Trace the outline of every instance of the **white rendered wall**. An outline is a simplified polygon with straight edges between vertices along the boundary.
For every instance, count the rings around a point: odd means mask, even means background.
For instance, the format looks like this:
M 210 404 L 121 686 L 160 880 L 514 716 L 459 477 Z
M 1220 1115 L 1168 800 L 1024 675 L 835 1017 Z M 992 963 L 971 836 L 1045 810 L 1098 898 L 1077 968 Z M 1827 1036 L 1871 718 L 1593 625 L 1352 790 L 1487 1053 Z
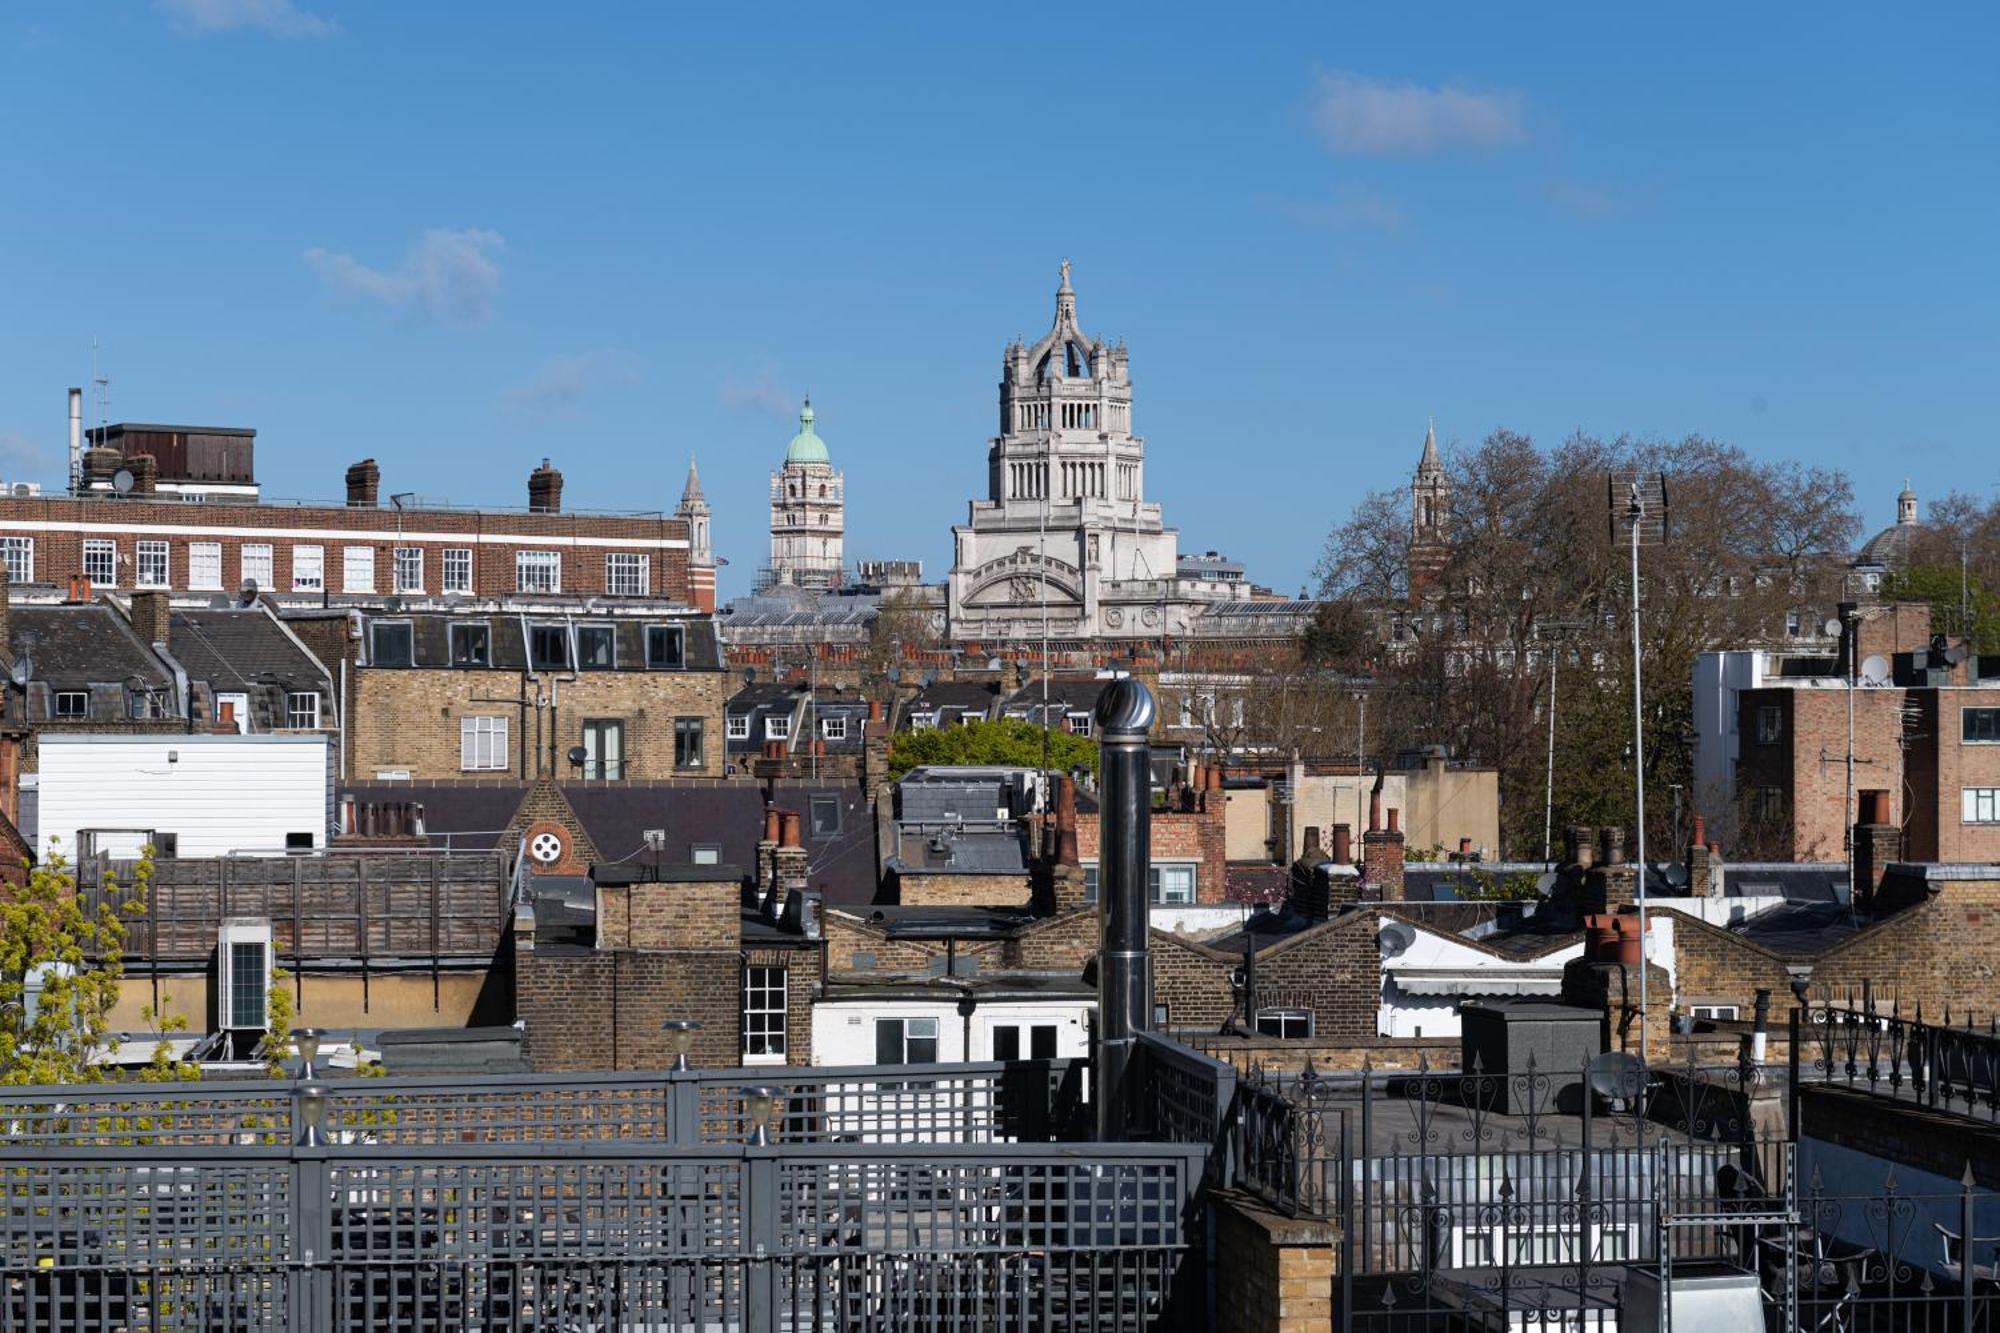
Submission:
M 180 857 L 215 856 L 238 850 L 282 850 L 290 833 L 311 834 L 315 848 L 325 845 L 329 780 L 327 738 L 322 735 L 75 736 L 45 733 L 40 739 L 38 855 L 46 859 L 52 847 L 73 861 L 81 829 L 149 830 L 176 833 Z M 129 849 L 113 846 L 114 856 Z

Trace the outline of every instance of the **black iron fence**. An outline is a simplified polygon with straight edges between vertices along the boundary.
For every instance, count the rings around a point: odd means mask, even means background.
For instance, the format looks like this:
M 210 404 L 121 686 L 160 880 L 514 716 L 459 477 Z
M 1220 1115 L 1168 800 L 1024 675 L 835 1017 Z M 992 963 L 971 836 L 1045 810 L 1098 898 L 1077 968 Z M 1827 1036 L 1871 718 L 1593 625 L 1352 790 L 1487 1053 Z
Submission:
M 1926 1021 L 1920 1005 L 1907 1015 L 1893 998 L 1885 1007 L 1866 994 L 1842 1003 L 1826 1003 L 1793 1012 L 1794 1081 L 1839 1084 L 1926 1107 L 1990 1121 L 2000 1121 L 2000 1015 L 1991 1015 L 1980 1025 L 1969 1010 L 1955 1019 L 1948 1009 L 1935 1021 Z

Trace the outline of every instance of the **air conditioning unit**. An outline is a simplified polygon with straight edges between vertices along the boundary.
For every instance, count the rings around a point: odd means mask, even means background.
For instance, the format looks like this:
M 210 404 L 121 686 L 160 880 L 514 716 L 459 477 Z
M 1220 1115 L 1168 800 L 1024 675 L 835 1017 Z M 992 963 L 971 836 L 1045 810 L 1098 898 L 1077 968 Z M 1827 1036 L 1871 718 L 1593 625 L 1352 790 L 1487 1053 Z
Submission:
M 226 1031 L 267 1030 L 269 1025 L 269 989 L 272 966 L 272 931 L 268 920 L 246 918 L 225 920 L 219 930 L 218 951 L 217 1028 Z
M 31 482 L 5 483 L 5 493 L 14 498 L 35 498 L 40 496 L 42 492 L 41 483 Z

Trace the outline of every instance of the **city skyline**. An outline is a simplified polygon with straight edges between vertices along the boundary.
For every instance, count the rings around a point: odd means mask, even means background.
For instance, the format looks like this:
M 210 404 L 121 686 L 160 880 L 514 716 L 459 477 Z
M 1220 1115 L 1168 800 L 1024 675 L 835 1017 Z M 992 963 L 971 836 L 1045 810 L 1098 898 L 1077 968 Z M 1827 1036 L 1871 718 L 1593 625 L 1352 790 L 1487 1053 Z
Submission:
M 474 25 L 381 7 L 182 2 L 13 18 L 0 33 L 0 103 L 48 129 L 0 148 L 0 169 L 52 204 L 0 217 L 3 285 L 31 316 L 0 328 L 0 475 L 54 481 L 62 476 L 62 389 L 88 380 L 93 338 L 112 383 L 109 417 L 256 426 L 268 495 L 334 496 L 347 463 L 377 456 L 387 489 L 518 504 L 518 476 L 545 454 L 567 473 L 575 503 L 671 509 L 693 453 L 716 510 L 724 596 L 744 591 L 766 543 L 764 488 L 807 392 L 850 491 L 849 557 L 919 557 L 932 579 L 949 567 L 950 528 L 981 491 L 1002 346 L 1043 322 L 1059 258 L 1072 259 L 1085 326 L 1130 346 L 1157 499 L 1188 550 L 1223 549 L 1282 593 L 1304 584 L 1328 530 L 1364 491 L 1404 486 L 1432 414 L 1447 445 L 1506 426 L 1550 443 L 1568 433 L 1702 434 L 1851 473 L 1866 531 L 1885 525 L 1905 471 L 1926 501 L 1954 486 L 1985 495 L 1994 256 L 1978 235 L 1994 187 L 1966 169 L 1996 101 L 1973 64 L 1992 19 L 1969 9 L 1914 32 L 1879 31 L 1862 11 L 1735 17 L 1726 36 L 1551 10 L 1497 43 L 1498 16 L 1465 13 L 1439 33 L 1380 16 L 1289 15 L 1194 42 L 1181 15 L 1145 32 L 1082 16 L 1055 43 L 933 15 L 920 25 L 795 13 L 755 37 L 635 11 L 559 22 L 503 8 Z M 168 73 L 169 98 L 90 95 Z M 1069 85 L 1082 50 L 1101 51 L 1082 94 Z M 555 39 L 592 59 L 537 63 Z

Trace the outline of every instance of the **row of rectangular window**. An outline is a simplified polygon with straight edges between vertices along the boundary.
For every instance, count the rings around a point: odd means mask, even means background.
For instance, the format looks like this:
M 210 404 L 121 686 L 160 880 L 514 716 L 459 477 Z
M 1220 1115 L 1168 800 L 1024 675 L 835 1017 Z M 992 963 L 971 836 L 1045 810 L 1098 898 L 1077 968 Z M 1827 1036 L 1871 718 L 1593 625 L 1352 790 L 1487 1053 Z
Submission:
M 322 696 L 318 691 L 291 691 L 286 694 L 286 726 L 298 730 L 318 730 L 321 724 Z M 88 720 L 91 716 L 89 691 L 56 691 L 52 699 L 52 715 L 59 720 Z M 143 706 L 150 710 L 150 705 L 134 704 L 135 710 Z
M 1961 738 L 1964 743 L 1973 744 L 2000 743 L 2000 707 L 1966 707 L 1961 710 Z M 1757 714 L 1757 741 L 1761 744 L 1773 744 L 1782 741 L 1784 734 L 1784 713 L 1781 705 L 1767 704 L 1759 706 Z
M 510 768 L 509 719 L 505 714 L 465 716 L 460 719 L 461 772 L 504 771 Z M 617 780 L 627 776 L 625 761 L 625 723 L 618 719 L 587 719 L 582 723 L 583 749 L 582 776 L 587 779 Z M 683 717 L 674 720 L 674 766 L 682 770 L 704 767 L 704 726 L 701 718 Z
M 529 666 L 536 670 L 616 670 L 619 666 L 614 625 L 531 624 L 528 629 Z M 370 665 L 381 667 L 410 667 L 415 666 L 413 622 L 377 620 L 370 625 Z M 492 666 L 492 631 L 486 622 L 452 623 L 449 634 L 450 666 L 478 668 Z M 681 670 L 686 668 L 685 629 L 679 625 L 648 625 L 643 627 L 645 667 L 650 670 Z
M 562 556 L 556 551 L 516 551 L 516 592 L 554 595 L 562 590 Z M 616 551 L 606 555 L 605 590 L 607 596 L 650 596 L 650 555 Z M 134 544 L 133 587 L 170 587 L 170 544 L 163 540 L 139 540 Z M 188 588 L 196 590 L 224 589 L 222 543 L 191 541 L 188 545 Z M 374 546 L 342 546 L 341 592 L 374 594 L 376 587 Z M 93 538 L 83 541 L 83 575 L 98 587 L 118 587 L 118 541 Z M 325 547 L 318 545 L 291 546 L 293 592 L 326 592 Z M 425 593 L 424 547 L 397 546 L 392 548 L 392 592 L 399 594 Z M 261 591 L 275 588 L 274 547 L 255 543 L 239 546 L 240 583 L 254 583 Z M 442 593 L 473 593 L 472 548 L 444 548 L 441 553 Z M 30 537 L 5 537 L 4 558 L 10 582 L 31 583 L 35 577 L 35 539 Z
M 737 714 L 726 718 L 727 737 L 732 740 L 747 740 L 751 738 L 753 718 L 750 714 Z M 849 733 L 849 719 L 843 716 L 820 719 L 820 731 L 822 738 L 830 740 L 845 740 Z M 765 739 L 770 740 L 788 740 L 791 733 L 791 717 L 783 715 L 776 715 L 765 718 Z

